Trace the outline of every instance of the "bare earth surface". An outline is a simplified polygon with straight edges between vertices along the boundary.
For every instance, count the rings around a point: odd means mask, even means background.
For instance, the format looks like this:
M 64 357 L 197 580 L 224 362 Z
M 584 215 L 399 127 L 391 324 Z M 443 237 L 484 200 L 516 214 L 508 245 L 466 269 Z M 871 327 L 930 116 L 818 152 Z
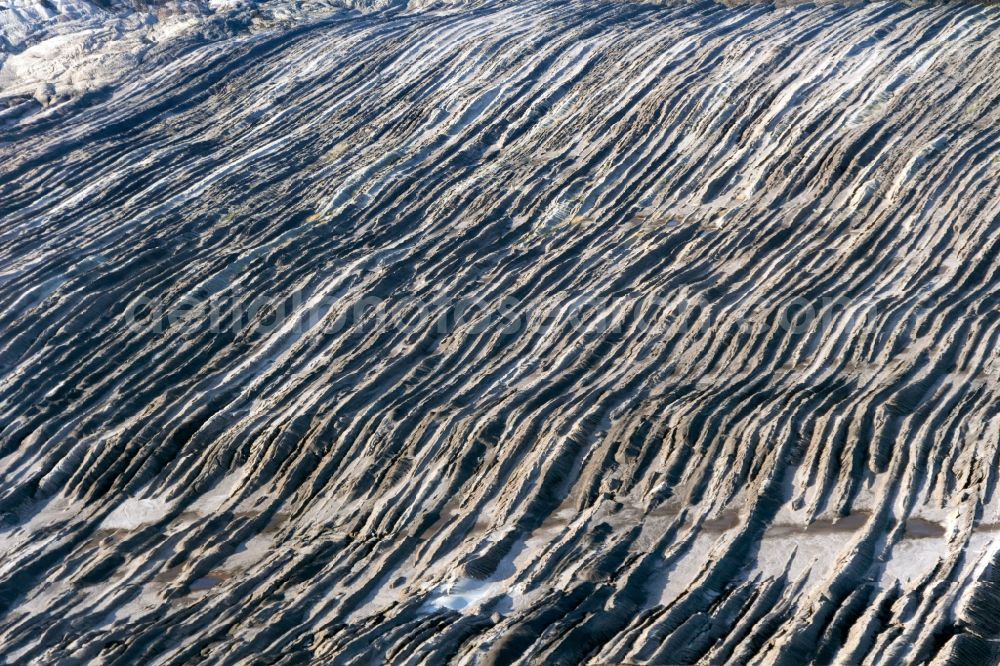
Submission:
M 468 3 L 129 7 L 112 12 L 82 4 L 64 21 L 6 9 L 0 80 L 0 660 L 28 663 L 639 664 L 995 664 L 1000 656 L 1000 316 L 1000 8 L 981 3 L 736 4 L 523 0 Z

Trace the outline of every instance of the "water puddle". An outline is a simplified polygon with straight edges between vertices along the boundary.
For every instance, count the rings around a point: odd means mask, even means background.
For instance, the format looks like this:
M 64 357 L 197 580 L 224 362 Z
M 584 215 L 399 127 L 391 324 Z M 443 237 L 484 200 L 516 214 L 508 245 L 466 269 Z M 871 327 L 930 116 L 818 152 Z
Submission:
M 206 591 L 225 581 L 226 577 L 222 572 L 211 572 L 205 576 L 194 581 L 189 586 L 189 588 L 192 593 Z

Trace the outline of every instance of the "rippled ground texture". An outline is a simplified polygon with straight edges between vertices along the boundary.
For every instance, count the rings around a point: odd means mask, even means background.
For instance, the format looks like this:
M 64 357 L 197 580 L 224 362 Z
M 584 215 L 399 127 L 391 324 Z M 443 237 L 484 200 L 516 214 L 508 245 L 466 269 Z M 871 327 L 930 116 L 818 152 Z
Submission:
M 5 121 L 0 134 L 0 655 L 40 663 L 554 663 L 991 663 L 997 658 L 1000 414 L 997 351 L 1000 325 L 1000 10 L 979 4 L 655 5 L 585 1 L 496 3 L 363 13 L 334 9 L 277 24 L 233 21 L 205 38 L 183 37 L 128 70 L 116 85 Z

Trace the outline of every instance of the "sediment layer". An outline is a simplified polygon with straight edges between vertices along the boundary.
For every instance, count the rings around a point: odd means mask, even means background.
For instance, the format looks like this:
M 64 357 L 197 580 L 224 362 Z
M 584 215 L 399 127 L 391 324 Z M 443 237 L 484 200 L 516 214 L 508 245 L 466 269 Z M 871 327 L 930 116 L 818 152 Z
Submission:
M 1000 270 L 1000 10 L 983 5 L 878 3 L 797 6 L 525 1 L 361 13 L 332 8 L 290 20 L 271 13 L 176 37 L 105 86 L 55 100 L 24 99 L 3 117 L 0 172 L 0 655 L 47 663 L 738 663 L 991 663 L 997 659 L 998 397 Z

